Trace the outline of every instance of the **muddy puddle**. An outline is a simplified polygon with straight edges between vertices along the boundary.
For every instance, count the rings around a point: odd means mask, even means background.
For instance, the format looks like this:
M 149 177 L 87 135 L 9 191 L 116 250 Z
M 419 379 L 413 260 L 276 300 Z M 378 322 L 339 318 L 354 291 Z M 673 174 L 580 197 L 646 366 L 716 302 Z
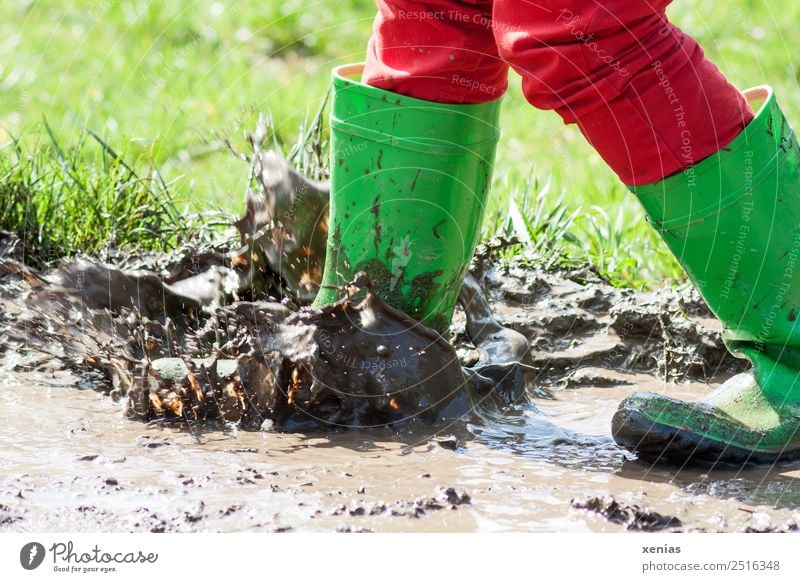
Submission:
M 0 531 L 378 531 L 796 531 L 800 514 L 800 465 L 766 468 L 649 466 L 613 444 L 609 422 L 620 400 L 633 391 L 650 390 L 697 399 L 744 366 L 725 352 L 715 320 L 691 288 L 646 293 L 612 288 L 587 269 L 564 272 L 542 271 L 519 261 L 500 267 L 491 244 L 480 247 L 462 291 L 450 338 L 442 338 L 379 302 L 366 278 L 342 287 L 340 303 L 320 311 L 304 307 L 320 274 L 325 184 L 306 181 L 273 157 L 255 155 L 253 172 L 261 186 L 250 193 L 246 216 L 237 223 L 240 239 L 217 246 L 184 249 L 168 257 L 130 257 L 112 264 L 84 258 L 41 273 L 25 266 L 13 235 L 0 235 Z M 299 235 L 313 244 L 297 245 Z
M 121 405 L 90 389 L 77 390 L 69 379 L 54 378 L 4 386 L 1 393 L 0 528 L 5 531 L 374 531 L 378 532 L 495 531 L 621 531 L 638 528 L 637 516 L 646 510 L 660 515 L 658 519 L 643 519 L 643 529 L 674 531 L 793 531 L 800 516 L 800 470 L 672 469 L 655 468 L 632 462 L 610 439 L 607 428 L 618 400 L 635 385 L 693 394 L 691 387 L 654 385 L 647 377 L 630 378 L 637 383 L 629 388 L 584 388 L 559 393 L 556 400 L 536 401 L 538 412 L 520 411 L 515 420 L 449 426 L 435 434 L 373 429 L 327 434 L 283 434 L 229 430 L 185 430 L 137 424 L 125 419 Z M 607 506 L 609 496 L 625 510 L 619 520 L 576 506 L 598 500 L 597 510 Z

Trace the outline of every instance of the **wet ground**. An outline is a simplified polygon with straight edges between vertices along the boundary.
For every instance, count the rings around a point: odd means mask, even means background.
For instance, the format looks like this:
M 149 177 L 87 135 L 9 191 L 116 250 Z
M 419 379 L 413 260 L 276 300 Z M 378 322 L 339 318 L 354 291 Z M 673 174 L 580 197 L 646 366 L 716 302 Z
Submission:
M 696 293 L 689 288 L 647 293 L 612 288 L 588 269 L 544 272 L 521 259 L 501 267 L 490 245 L 479 248 L 461 296 L 449 343 L 421 328 L 399 334 L 392 326 L 410 323 L 371 299 L 368 282 L 347 302 L 322 312 L 299 308 L 285 290 L 318 280 L 319 256 L 304 264 L 289 244 L 300 231 L 320 242 L 301 225 L 274 227 L 282 206 L 303 217 L 302 204 L 316 205 L 326 196 L 322 187 L 283 170 L 270 188 L 278 199 L 249 199 L 247 216 L 238 224 L 243 244 L 181 251 L 169 257 L 131 257 L 104 264 L 88 258 L 39 273 L 25 266 L 13 235 L 0 235 L 0 531 L 626 531 L 796 531 L 800 526 L 800 465 L 766 468 L 649 466 L 613 444 L 609 422 L 620 400 L 633 391 L 651 390 L 694 399 L 744 367 L 721 344 L 718 325 Z M 181 362 L 180 356 L 220 359 L 219 369 Z M 399 394 L 394 388 L 412 376 L 423 377 L 416 388 Z M 296 263 L 303 270 L 282 278 L 276 271 Z M 178 357 L 171 372 L 157 362 L 162 356 Z M 308 299 L 309 290 L 293 295 L 298 304 Z M 397 345 L 412 356 L 391 356 Z
M 526 357 L 525 394 L 508 406 L 477 404 L 474 415 L 433 426 L 409 422 L 392 428 L 292 433 L 242 429 L 235 423 L 143 423 L 129 420 L 127 398 L 114 399 L 98 385 L 99 377 L 66 368 L 60 358 L 44 358 L 34 349 L 5 349 L 0 400 L 0 531 L 622 531 L 795 531 L 800 517 L 800 468 L 656 467 L 642 464 L 612 443 L 609 421 L 619 401 L 631 391 L 647 389 L 695 399 L 716 385 L 697 380 L 707 372 L 722 378 L 738 370 L 740 364 L 726 355 L 706 314 L 691 294 L 670 292 L 648 295 L 611 289 L 599 283 L 582 284 L 560 275 L 519 268 L 483 277 L 484 286 L 493 290 L 498 321 L 530 336 L 532 349 Z M 478 357 L 464 338 L 464 314 L 458 313 L 454 327 L 459 355 L 467 364 Z M 4 317 L 14 322 L 14 301 L 6 300 Z M 684 305 L 680 311 L 670 311 L 674 302 Z M 17 306 L 20 315 L 30 308 Z
M 19 384 L 24 378 L 7 377 L 0 393 L 0 531 L 375 531 L 379 532 L 476 531 L 619 531 L 638 528 L 683 531 L 795 530 L 800 519 L 800 470 L 660 468 L 637 464 L 612 443 L 607 427 L 618 400 L 632 389 L 646 387 L 691 395 L 706 387 L 661 385 L 644 376 L 627 378 L 634 383 L 623 388 L 584 388 L 559 391 L 552 400 L 536 400 L 538 412 L 520 411 L 514 420 L 444 427 L 435 435 L 378 428 L 334 434 L 280 434 L 257 431 L 180 429 L 141 425 L 124 418 L 122 405 L 91 389 L 76 389 L 70 379 L 57 376 Z M 608 516 L 575 506 L 588 503 Z M 617 506 L 593 498 L 611 496 Z

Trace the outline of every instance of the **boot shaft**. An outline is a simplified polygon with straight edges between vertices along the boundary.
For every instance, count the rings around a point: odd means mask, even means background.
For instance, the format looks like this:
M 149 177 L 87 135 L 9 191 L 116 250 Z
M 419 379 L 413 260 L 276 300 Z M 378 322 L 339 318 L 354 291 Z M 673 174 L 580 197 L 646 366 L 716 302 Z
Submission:
M 323 286 L 314 304 L 332 303 L 339 295 L 333 287 L 347 283 L 360 271 L 366 271 L 378 294 L 389 303 L 442 333 L 448 328 L 461 283 L 475 248 L 485 207 L 498 135 L 499 101 L 474 105 L 441 104 L 410 98 L 359 83 L 360 67 L 351 65 L 334 70 L 334 95 L 331 116 L 331 192 L 329 236 Z

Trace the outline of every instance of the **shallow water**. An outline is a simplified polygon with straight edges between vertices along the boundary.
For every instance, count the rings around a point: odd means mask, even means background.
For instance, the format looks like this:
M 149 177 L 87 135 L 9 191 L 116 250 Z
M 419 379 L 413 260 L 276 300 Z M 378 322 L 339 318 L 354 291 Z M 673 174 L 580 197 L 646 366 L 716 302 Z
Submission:
M 386 429 L 311 435 L 245 432 L 230 428 L 210 428 L 200 431 L 139 424 L 125 419 L 121 405 L 92 390 L 76 390 L 64 373 L 55 373 L 49 380 L 10 373 L 0 391 L 0 529 L 7 531 L 347 531 L 620 531 L 625 528 L 596 514 L 572 507 L 571 501 L 612 494 L 620 504 L 633 504 L 681 519 L 681 530 L 736 531 L 790 526 L 800 515 L 800 469 L 664 468 L 641 465 L 614 444 L 609 433 L 610 419 L 620 398 L 636 389 L 668 390 L 674 395 L 694 397 L 710 388 L 702 385 L 663 385 L 646 376 L 631 377 L 637 384 L 612 388 L 585 388 L 556 391 L 553 399 L 534 398 L 536 409 L 517 410 L 484 422 L 455 423 L 434 435 L 415 428 L 400 432 Z

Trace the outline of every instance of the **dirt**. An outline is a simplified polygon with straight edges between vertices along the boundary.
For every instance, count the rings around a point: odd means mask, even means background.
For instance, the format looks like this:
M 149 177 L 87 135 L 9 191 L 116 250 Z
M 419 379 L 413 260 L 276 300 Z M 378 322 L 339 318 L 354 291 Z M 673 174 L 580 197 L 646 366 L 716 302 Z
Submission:
M 796 531 L 800 517 L 800 471 L 797 466 L 766 468 L 648 466 L 615 445 L 609 433 L 611 416 L 624 395 L 643 389 L 696 399 L 745 366 L 722 346 L 717 323 L 691 288 L 648 293 L 612 288 L 590 270 L 542 271 L 523 259 L 500 266 L 489 244 L 479 249 L 461 293 L 451 336 L 445 339 L 382 302 L 367 276 L 343 285 L 338 303 L 320 310 L 304 306 L 313 295 L 327 226 L 319 207 L 326 185 L 309 182 L 266 154 L 254 159 L 256 183 L 234 241 L 157 257 L 127 256 L 110 265 L 86 257 L 41 273 L 25 266 L 18 240 L 0 233 L 0 364 L 3 369 L 0 414 L 0 531 L 622 531 Z M 315 245 L 297 245 L 299 231 Z
M 572 506 L 576 508 L 599 514 L 610 522 L 622 525 L 628 530 L 655 531 L 678 528 L 682 526 L 682 522 L 675 516 L 665 516 L 649 509 L 643 509 L 636 505 L 622 505 L 612 497 L 591 497 L 584 501 L 572 500 Z
M 282 433 L 206 427 L 182 428 L 132 422 L 124 417 L 124 406 L 91 388 L 76 388 L 73 377 L 57 370 L 47 376 L 22 372 L 5 375 L 0 408 L 0 429 L 3 453 L 0 457 L 0 531 L 398 531 L 625 531 L 632 518 L 619 523 L 572 504 L 609 495 L 624 508 L 633 507 L 679 519 L 682 524 L 661 531 L 792 531 L 800 518 L 800 473 L 797 469 L 667 468 L 642 466 L 613 444 L 607 430 L 618 399 L 638 385 L 690 395 L 706 387 L 653 385 L 649 376 L 630 376 L 632 386 L 624 388 L 585 388 L 555 392 L 556 399 L 536 399 L 536 409 L 515 410 L 479 423 L 453 423 L 435 431 L 371 429 L 321 433 Z

